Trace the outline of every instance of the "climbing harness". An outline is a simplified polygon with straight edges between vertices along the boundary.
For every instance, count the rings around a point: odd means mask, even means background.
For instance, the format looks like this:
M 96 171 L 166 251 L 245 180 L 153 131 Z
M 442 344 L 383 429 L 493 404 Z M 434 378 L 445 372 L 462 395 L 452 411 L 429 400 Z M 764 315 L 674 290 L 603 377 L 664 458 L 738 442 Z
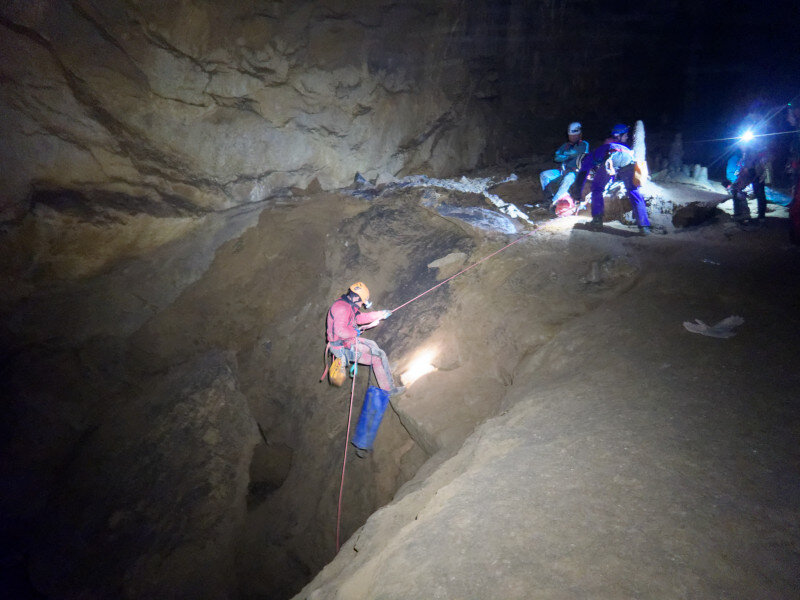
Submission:
M 345 343 L 350 340 L 337 340 L 332 342 L 328 342 L 324 351 L 324 360 L 325 368 L 323 373 L 320 378 L 322 382 L 328 374 L 330 384 L 339 387 L 343 384 L 349 357 Z M 368 297 L 369 291 L 363 283 L 359 282 L 352 285 L 350 289 L 352 292 L 355 288 Z M 335 357 L 329 366 L 329 353 Z M 332 306 L 328 313 L 332 319 Z M 356 329 L 360 335 L 360 330 Z
M 324 352 L 324 360 L 325 368 L 323 373 L 320 378 L 321 382 L 328 376 L 330 384 L 340 388 L 344 381 L 344 376 L 347 370 L 347 355 L 346 351 L 341 340 L 336 342 L 329 342 L 326 346 Z M 331 351 L 331 348 L 338 348 L 342 346 L 342 355 L 338 356 Z M 331 364 L 328 364 L 329 356 L 331 355 L 335 356 Z

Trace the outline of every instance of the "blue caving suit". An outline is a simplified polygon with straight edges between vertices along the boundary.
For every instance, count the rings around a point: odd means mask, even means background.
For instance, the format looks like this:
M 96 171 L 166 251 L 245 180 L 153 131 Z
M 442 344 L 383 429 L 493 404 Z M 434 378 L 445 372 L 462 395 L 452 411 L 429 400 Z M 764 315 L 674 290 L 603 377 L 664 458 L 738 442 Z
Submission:
M 639 187 L 634 184 L 635 160 L 632 150 L 627 146 L 619 142 L 606 140 L 604 144 L 600 146 L 584 159 L 577 177 L 580 189 L 592 168 L 596 167 L 595 173 L 591 186 L 591 212 L 593 217 L 604 214 L 604 200 L 603 193 L 610 182 L 614 180 L 621 180 L 624 184 L 632 205 L 637 222 L 640 227 L 650 227 L 650 222 L 648 217 L 644 199 L 640 192 Z M 609 159 L 615 171 L 616 175 L 611 175 L 607 170 L 605 164 Z
M 556 169 L 545 171 L 540 175 L 540 181 L 544 191 L 551 183 L 560 181 L 559 186 L 551 200 L 557 200 L 567 193 L 576 179 L 577 173 L 577 159 L 579 155 L 589 153 L 589 143 L 583 139 L 575 143 L 566 142 L 557 149 L 554 156 L 554 162 L 561 164 L 560 171 Z

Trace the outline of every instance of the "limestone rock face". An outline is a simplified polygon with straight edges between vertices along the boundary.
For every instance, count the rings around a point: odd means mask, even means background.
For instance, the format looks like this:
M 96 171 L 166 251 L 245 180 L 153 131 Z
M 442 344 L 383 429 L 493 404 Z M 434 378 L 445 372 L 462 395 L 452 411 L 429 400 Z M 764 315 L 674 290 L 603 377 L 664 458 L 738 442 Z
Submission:
M 399 3 L 382 1 L 204 2 L 71 2 L 11 0 L 0 11 L 0 74 L 2 78 L 0 136 L 2 220 L 18 217 L 25 209 L 25 199 L 42 190 L 79 189 L 86 193 L 115 193 L 184 208 L 218 209 L 257 200 L 293 186 L 304 187 L 316 179 L 324 189 L 347 185 L 357 171 L 369 179 L 417 171 L 451 172 L 474 166 L 484 148 L 487 112 L 474 96 L 491 97 L 491 82 L 483 82 L 480 95 L 469 85 L 468 56 L 454 40 L 463 38 L 464 19 L 457 18 L 455 3 L 418 1 Z

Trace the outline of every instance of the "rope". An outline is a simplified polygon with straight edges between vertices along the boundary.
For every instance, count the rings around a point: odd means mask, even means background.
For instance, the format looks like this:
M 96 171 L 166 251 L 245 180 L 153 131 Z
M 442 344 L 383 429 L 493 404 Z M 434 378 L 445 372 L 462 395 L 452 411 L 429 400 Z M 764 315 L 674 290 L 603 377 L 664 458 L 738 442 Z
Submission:
M 343 491 L 347 457 L 347 452 L 349 443 L 355 385 L 357 371 L 357 365 L 352 374 L 352 382 L 348 416 L 347 427 L 347 431 L 346 435 L 341 479 L 338 502 L 336 533 L 336 553 L 340 548 L 340 529 L 342 509 Z M 356 344 L 354 354 L 355 358 L 354 365 L 358 364 L 358 339 L 356 336 Z
M 503 247 L 466 268 L 465 268 L 431 288 L 399 306 L 391 311 L 393 313 L 432 291 L 483 262 L 505 250 L 511 246 L 521 241 L 532 234 L 537 230 L 534 229 L 521 236 L 512 242 Z
M 326 344 L 324 352 L 324 358 L 325 370 L 320 378 L 320 382 L 324 380 L 329 370 L 331 365 L 328 364 L 328 358 L 329 354 L 328 354 L 330 347 L 330 342 Z

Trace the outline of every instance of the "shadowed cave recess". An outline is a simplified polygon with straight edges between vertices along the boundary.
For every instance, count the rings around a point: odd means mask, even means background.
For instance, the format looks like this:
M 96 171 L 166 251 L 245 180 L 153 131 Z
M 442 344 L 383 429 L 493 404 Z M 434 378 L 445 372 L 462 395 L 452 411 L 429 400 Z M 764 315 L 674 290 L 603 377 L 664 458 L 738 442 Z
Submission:
M 3 251 L 0 373 L 4 397 L 0 590 L 9 598 L 206 598 L 212 599 L 369 598 L 372 568 L 339 586 L 323 576 L 319 585 L 300 593 L 337 555 L 337 535 L 349 554 L 364 560 L 371 540 L 395 526 L 366 520 L 391 503 L 401 507 L 393 523 L 417 521 L 423 510 L 401 508 L 405 499 L 426 496 L 432 475 L 443 487 L 458 480 L 459 450 L 483 422 L 508 413 L 534 373 L 570 371 L 571 345 L 558 336 L 577 320 L 637 289 L 652 258 L 638 258 L 624 236 L 605 249 L 581 240 L 563 246 L 556 238 L 504 250 L 503 263 L 487 263 L 405 306 L 406 302 L 514 240 L 514 235 L 473 226 L 451 211 L 491 209 L 486 190 L 503 195 L 525 217 L 506 219 L 520 235 L 549 220 L 538 179 L 572 121 L 580 121 L 594 148 L 613 123 L 645 121 L 651 170 L 667 163 L 676 134 L 687 130 L 718 136 L 757 98 L 786 102 L 793 80 L 781 69 L 735 85 L 725 73 L 742 74 L 759 61 L 730 41 L 726 31 L 746 24 L 756 33 L 787 28 L 773 13 L 716 11 L 724 3 L 552 1 L 183 0 L 179 2 L 10 0 L 0 7 L 0 243 Z M 397 379 L 423 360 L 435 378 L 421 379 L 387 409 L 372 452 L 358 459 L 350 447 L 342 486 L 351 379 L 338 389 L 321 380 L 326 314 L 331 303 L 359 279 L 367 282 L 378 310 L 404 307 L 367 335 L 386 351 Z M 699 223 L 717 219 L 724 192 L 710 185 L 701 192 L 716 198 L 685 201 Z M 483 189 L 446 189 L 409 184 L 410 177 L 492 179 Z M 722 177 L 715 147 L 684 145 L 686 164 L 709 164 L 708 177 Z M 370 370 L 361 367 L 354 385 L 353 426 L 366 390 Z M 623 220 L 626 207 L 609 200 L 606 213 Z M 752 272 L 782 260 L 774 249 Z M 536 597 L 508 587 L 496 597 Z M 472 597 L 456 586 L 444 597 Z M 455 538 L 441 553 L 461 547 Z

